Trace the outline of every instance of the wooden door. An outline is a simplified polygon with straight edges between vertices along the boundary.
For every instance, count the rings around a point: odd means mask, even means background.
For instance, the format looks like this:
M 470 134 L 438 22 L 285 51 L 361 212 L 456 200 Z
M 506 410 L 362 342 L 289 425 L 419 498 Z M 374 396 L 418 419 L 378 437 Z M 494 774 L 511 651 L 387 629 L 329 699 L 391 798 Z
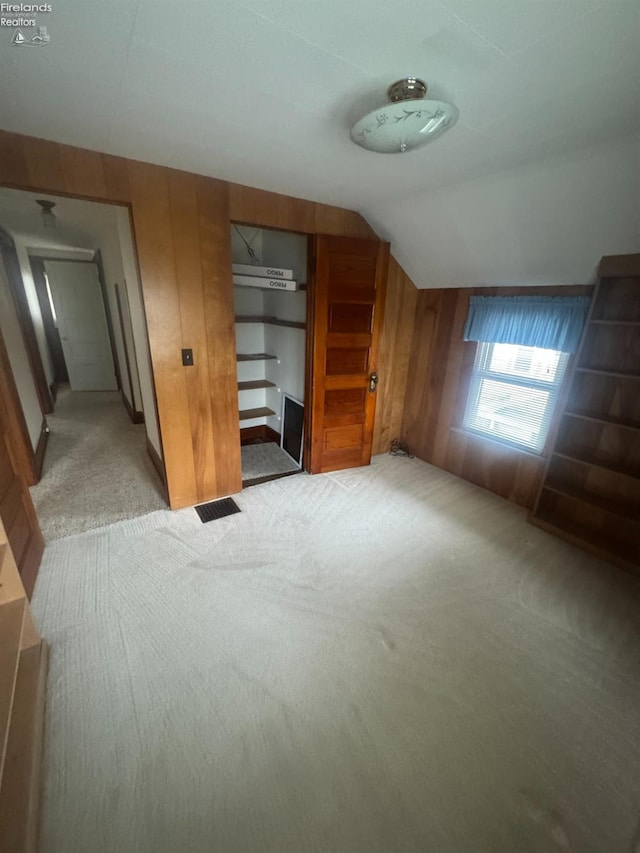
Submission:
M 17 453 L 21 440 L 16 411 L 17 392 L 11 371 L 3 339 L 0 334 L 0 516 L 26 591 L 30 598 L 32 592 L 44 547 L 43 540 L 29 491 L 19 472 Z
M 93 263 L 52 261 L 46 260 L 45 265 L 61 337 L 65 361 L 69 376 L 71 391 L 96 391 L 117 390 L 118 387 L 104 304 L 97 266 Z
M 378 342 L 383 314 L 390 245 L 377 241 L 320 235 L 316 238 L 315 257 L 312 387 L 311 391 L 310 456 L 310 472 L 317 473 L 366 465 L 370 463 L 375 410 Z

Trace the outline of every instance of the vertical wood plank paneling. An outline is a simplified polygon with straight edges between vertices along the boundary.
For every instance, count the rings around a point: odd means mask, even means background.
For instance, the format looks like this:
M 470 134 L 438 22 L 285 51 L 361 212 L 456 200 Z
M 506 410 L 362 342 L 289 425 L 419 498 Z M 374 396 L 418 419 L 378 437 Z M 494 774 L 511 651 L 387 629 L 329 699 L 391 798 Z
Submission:
M 180 344 L 171 355 L 180 365 L 186 387 L 187 398 L 190 402 L 188 414 L 193 458 L 198 461 L 194 469 L 197 494 L 215 494 L 216 482 L 216 461 L 213 448 L 211 395 L 202 272 L 200 257 L 201 249 L 198 218 L 197 178 L 193 175 L 172 170 L 168 172 L 170 207 L 180 319 L 182 334 Z M 191 348 L 193 352 L 193 366 L 181 366 L 181 347 Z
M 65 176 L 65 186 L 68 193 L 84 195 L 99 199 L 109 198 L 105 180 L 103 155 L 97 152 L 60 146 L 59 155 L 61 166 Z
M 437 409 L 437 421 L 436 434 L 433 451 L 433 462 L 440 467 L 444 466 L 450 427 L 455 422 L 456 406 L 458 386 L 461 379 L 461 370 L 465 345 L 463 338 L 463 331 L 468 309 L 468 293 L 458 290 L 452 292 L 447 290 L 443 292 L 442 308 L 436 343 L 437 351 L 441 355 L 434 367 L 437 372 L 436 380 L 438 388 L 441 392 Z
M 390 257 L 386 301 L 379 353 L 380 377 L 374 432 L 373 454 L 386 453 L 392 439 L 401 437 L 403 415 L 407 385 L 412 336 L 418 292 L 415 286 L 394 258 Z
M 270 228 L 297 231 L 301 233 L 316 233 L 351 237 L 376 238 L 376 234 L 362 217 L 358 213 L 333 206 L 230 183 L 230 217 L 232 221 Z
M 231 242 L 229 224 L 229 197 L 228 186 L 225 182 L 204 178 L 198 178 L 198 226 L 200 238 L 200 250 L 209 370 L 210 393 L 212 402 L 211 422 L 216 462 L 216 495 L 221 496 L 239 491 L 241 487 L 240 435 L 239 430 L 234 304 L 231 264 Z
M 547 295 L 580 295 L 590 291 L 589 287 L 451 289 L 420 291 L 417 298 L 415 322 L 412 340 L 402 431 L 403 437 L 415 455 L 525 507 L 531 507 L 544 466 L 544 458 L 468 433 L 461 429 L 470 375 L 474 360 L 475 344 L 463 342 L 462 334 L 470 296 L 476 293 L 487 295 L 510 295 L 543 293 Z
M 199 496 L 195 472 L 196 460 L 193 453 L 190 417 L 191 407 L 201 405 L 200 401 L 190 399 L 181 358 L 183 339 L 179 286 L 176 275 L 168 171 L 149 165 L 131 162 L 128 166 L 132 200 L 132 212 L 135 230 L 157 397 L 159 420 L 165 454 L 165 464 L 171 507 L 176 508 L 197 502 Z
M 104 177 L 106 194 L 105 199 L 118 203 L 130 204 L 131 198 L 131 190 L 129 180 L 128 161 L 123 158 L 102 155 L 102 166 Z
M 23 144 L 28 167 L 28 173 L 29 185 L 34 189 L 54 193 L 59 192 L 63 194 L 67 192 L 67 179 L 60 153 L 62 147 L 56 143 L 25 137 Z
M 0 182 L 9 186 L 20 186 L 26 188 L 31 186 L 27 156 L 23 143 L 24 137 L 0 131 Z
M 440 392 L 434 379 L 436 372 L 434 365 L 437 360 L 435 352 L 436 333 L 438 329 L 443 290 L 423 290 L 418 294 L 408 370 L 407 387 L 403 417 L 402 437 L 416 455 L 425 460 L 430 461 L 436 426 Z

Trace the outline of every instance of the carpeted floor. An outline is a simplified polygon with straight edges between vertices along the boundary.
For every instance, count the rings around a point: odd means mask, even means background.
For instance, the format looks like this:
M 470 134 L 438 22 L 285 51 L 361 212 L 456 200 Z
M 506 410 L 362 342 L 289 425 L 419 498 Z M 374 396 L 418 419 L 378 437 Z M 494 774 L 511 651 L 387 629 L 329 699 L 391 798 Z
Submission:
M 32 601 L 37 624 L 51 644 L 41 853 L 304 853 L 310 851 L 353 853 L 632 853 L 640 801 L 640 596 L 637 581 L 526 523 L 523 510 L 418 460 L 377 456 L 370 467 L 326 475 L 289 477 L 257 486 L 236 497 L 242 513 L 203 525 L 193 509 L 157 513 L 49 544 Z
M 158 475 L 147 454 L 144 424 L 132 423 L 117 392 L 74 392 L 64 389 L 59 392 L 54 413 L 46 416 L 50 431 L 41 481 L 30 489 L 45 542 L 151 512 L 166 507 Z
M 277 475 L 300 470 L 289 456 L 275 442 L 265 442 L 263 443 L 251 444 L 242 446 L 241 451 L 242 476 L 243 482 L 271 475 Z

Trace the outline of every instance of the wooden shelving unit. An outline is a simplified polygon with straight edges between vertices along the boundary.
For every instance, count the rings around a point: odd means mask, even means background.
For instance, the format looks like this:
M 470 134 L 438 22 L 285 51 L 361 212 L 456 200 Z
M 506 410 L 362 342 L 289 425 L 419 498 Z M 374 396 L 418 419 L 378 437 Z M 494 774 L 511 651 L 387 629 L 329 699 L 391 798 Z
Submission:
M 15 853 L 35 853 L 37 847 L 41 758 L 44 720 L 45 686 L 49 648 L 41 639 L 34 626 L 22 582 L 1 521 L 0 522 L 0 850 Z
M 306 322 L 307 312 L 306 285 L 298 283 L 308 274 L 308 238 L 304 235 L 253 227 L 248 231 L 241 225 L 234 225 L 231 230 L 233 262 L 244 265 L 234 270 L 234 307 L 238 372 L 238 414 L 241 444 L 263 440 L 279 440 L 280 423 L 284 393 L 292 393 L 292 382 L 297 396 L 301 396 L 299 384 L 306 354 Z M 278 277 L 277 269 L 282 272 L 281 281 L 273 281 L 273 287 L 256 287 L 236 282 L 236 274 Z M 259 264 L 249 262 L 247 251 L 249 241 L 256 254 L 251 259 L 260 258 Z M 255 279 L 252 284 L 269 284 L 269 280 Z
M 636 572 L 640 570 L 640 255 L 603 258 L 600 267 L 600 277 L 578 353 L 565 408 L 559 419 L 548 464 L 529 521 L 559 535 L 616 564 Z

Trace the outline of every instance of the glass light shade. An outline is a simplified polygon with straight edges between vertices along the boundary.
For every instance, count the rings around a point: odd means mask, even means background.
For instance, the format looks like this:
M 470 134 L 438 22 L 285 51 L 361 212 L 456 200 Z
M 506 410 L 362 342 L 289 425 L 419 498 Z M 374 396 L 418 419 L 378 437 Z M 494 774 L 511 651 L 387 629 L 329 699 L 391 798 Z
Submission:
M 401 153 L 421 146 L 436 139 L 456 123 L 459 113 L 456 107 L 446 102 L 427 99 L 412 99 L 388 104 L 367 114 L 352 127 L 351 134 L 352 141 L 364 148 L 380 153 Z

